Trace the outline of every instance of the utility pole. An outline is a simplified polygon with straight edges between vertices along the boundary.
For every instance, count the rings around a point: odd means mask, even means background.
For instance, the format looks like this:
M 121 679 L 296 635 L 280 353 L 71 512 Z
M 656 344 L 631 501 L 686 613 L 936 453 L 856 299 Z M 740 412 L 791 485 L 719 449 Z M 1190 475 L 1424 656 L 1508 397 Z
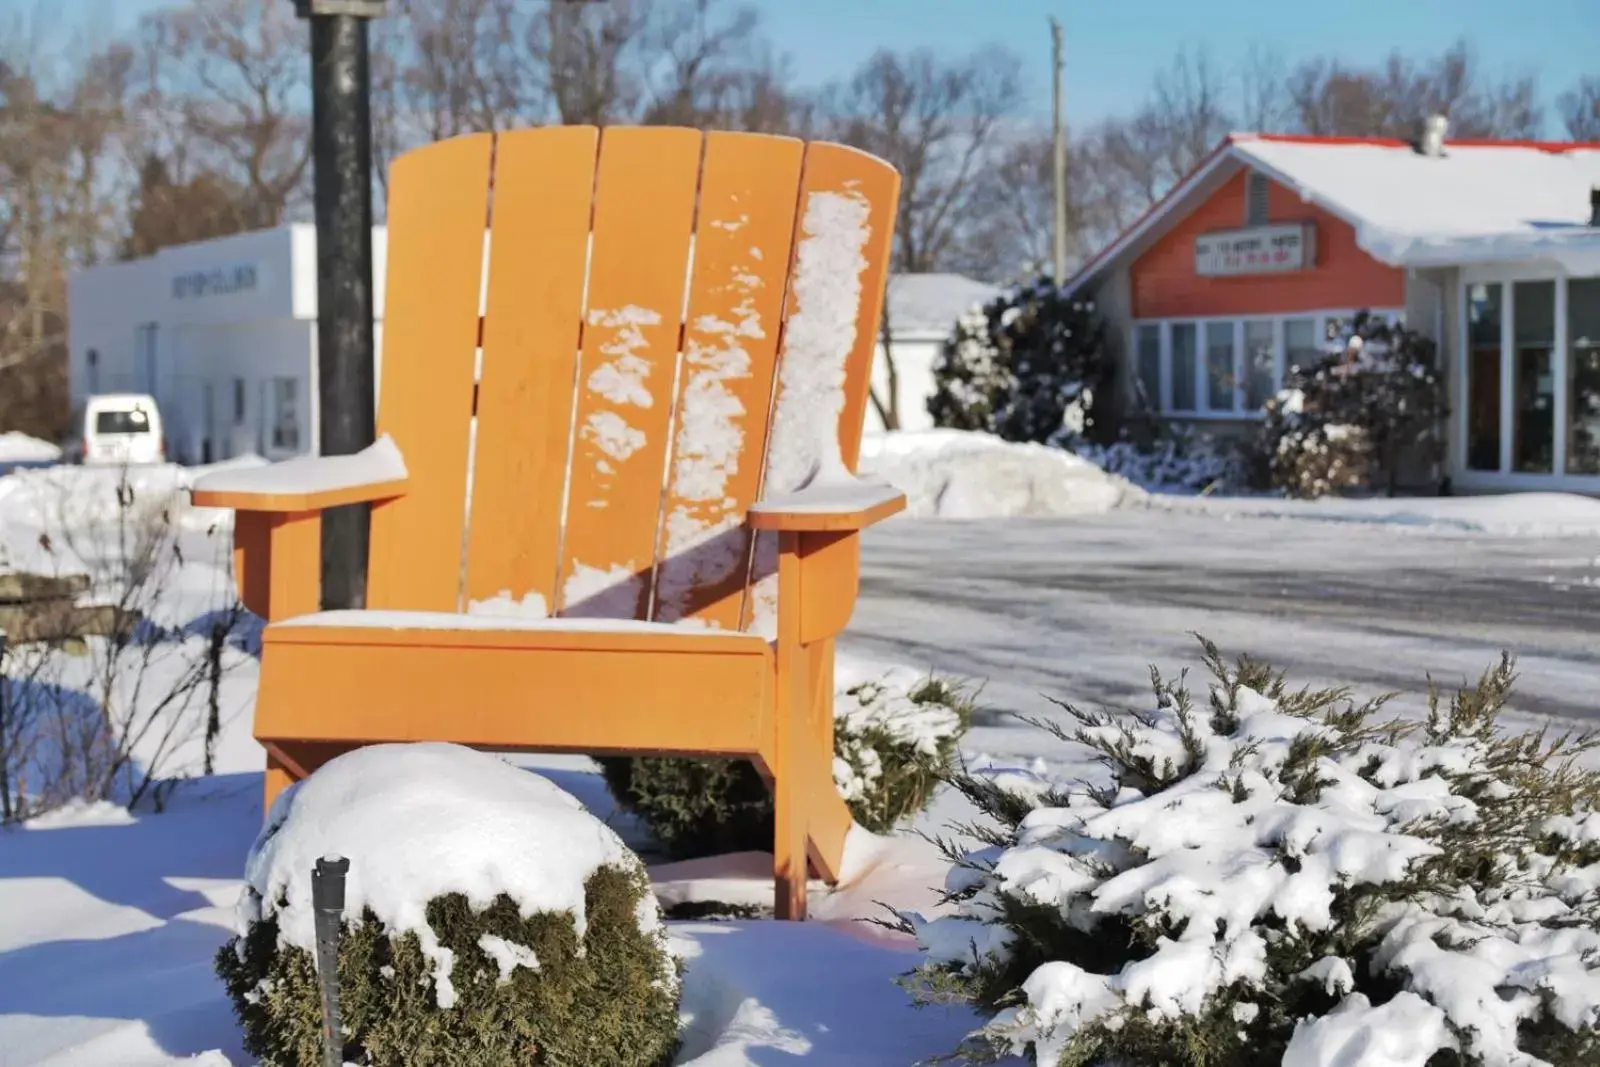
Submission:
M 1053 134 L 1052 138 L 1054 207 L 1053 212 L 1054 242 L 1053 246 L 1054 256 L 1053 263 L 1054 281 L 1059 287 L 1066 279 L 1067 242 L 1066 177 L 1066 148 L 1063 124 L 1062 101 L 1063 33 L 1061 23 L 1052 15 L 1050 21 L 1053 49 Z
M 299 17 L 309 20 L 312 73 L 314 198 L 317 239 L 318 303 L 317 335 L 320 454 L 349 455 L 373 444 L 375 431 L 374 315 L 372 236 L 370 91 L 367 20 L 383 16 L 387 0 L 294 0 Z M 325 609 L 364 608 L 370 521 L 369 505 L 359 504 L 328 510 L 322 523 L 321 606 Z

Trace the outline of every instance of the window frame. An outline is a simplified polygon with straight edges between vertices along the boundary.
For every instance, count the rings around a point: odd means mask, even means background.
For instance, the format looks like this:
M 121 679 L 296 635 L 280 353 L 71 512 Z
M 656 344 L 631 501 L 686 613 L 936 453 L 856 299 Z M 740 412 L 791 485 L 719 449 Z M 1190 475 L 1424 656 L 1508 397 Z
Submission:
M 1326 308 L 1301 311 L 1134 319 L 1130 322 L 1128 351 L 1133 355 L 1128 364 L 1136 375 L 1139 368 L 1139 339 L 1142 327 L 1157 326 L 1160 340 L 1160 396 L 1156 414 L 1164 418 L 1199 421 L 1243 421 L 1264 419 L 1264 410 L 1246 407 L 1245 376 L 1248 372 L 1245 348 L 1245 322 L 1272 322 L 1274 378 L 1270 396 L 1282 390 L 1288 366 L 1286 321 L 1293 320 L 1312 320 L 1314 338 L 1326 338 L 1329 321 L 1352 320 L 1363 308 Z M 1234 404 L 1230 409 L 1211 410 L 1206 344 L 1207 323 L 1233 323 Z M 1196 409 L 1176 409 L 1173 405 L 1173 326 L 1193 325 L 1196 337 L 1194 394 Z M 1402 326 L 1405 321 L 1405 308 L 1397 306 L 1365 309 L 1371 315 Z
M 1595 279 L 1595 275 L 1577 274 L 1532 261 L 1509 264 L 1486 264 L 1461 267 L 1453 291 L 1456 336 L 1460 339 L 1460 352 L 1452 354 L 1449 370 L 1452 395 L 1466 395 L 1470 290 L 1478 284 L 1503 286 L 1500 358 L 1500 462 L 1496 470 L 1473 469 L 1467 465 L 1467 404 L 1453 404 L 1451 442 L 1454 450 L 1449 462 L 1451 478 L 1463 488 L 1502 490 L 1531 489 L 1594 493 L 1600 489 L 1600 475 L 1568 471 L 1569 435 L 1571 431 L 1570 389 L 1570 287 L 1573 282 Z M 1513 358 L 1516 347 L 1515 287 L 1518 283 L 1554 281 L 1555 285 L 1555 342 L 1552 357 L 1553 391 L 1557 424 L 1554 431 L 1552 473 L 1517 471 L 1514 464 Z
M 268 446 L 273 454 L 296 453 L 303 451 L 303 439 L 301 411 L 303 390 L 298 376 L 273 376 L 268 381 L 268 394 L 270 401 L 269 418 L 265 429 Z M 293 417 L 286 422 L 284 417 L 286 410 Z M 287 430 L 292 430 L 292 440 L 288 440 Z

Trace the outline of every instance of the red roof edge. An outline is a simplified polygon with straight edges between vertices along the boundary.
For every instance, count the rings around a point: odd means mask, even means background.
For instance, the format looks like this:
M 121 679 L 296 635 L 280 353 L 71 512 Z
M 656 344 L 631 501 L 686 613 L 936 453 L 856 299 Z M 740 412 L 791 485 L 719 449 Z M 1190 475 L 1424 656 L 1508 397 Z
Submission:
M 1369 145 L 1383 147 L 1411 147 L 1412 142 L 1396 138 L 1368 136 L 1351 136 L 1274 133 L 1238 133 L 1229 135 L 1228 141 L 1247 141 L 1252 140 L 1306 144 L 1347 145 Z M 1556 141 L 1521 139 L 1461 138 L 1445 140 L 1446 147 L 1451 146 L 1482 148 L 1512 148 L 1531 149 L 1555 153 L 1584 150 L 1600 150 L 1600 142 Z

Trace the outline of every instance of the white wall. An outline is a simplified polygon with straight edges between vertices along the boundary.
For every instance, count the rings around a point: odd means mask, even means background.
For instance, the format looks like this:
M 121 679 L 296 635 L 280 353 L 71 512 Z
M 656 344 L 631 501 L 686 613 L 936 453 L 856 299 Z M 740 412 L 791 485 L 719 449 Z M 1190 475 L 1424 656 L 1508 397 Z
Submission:
M 926 408 L 926 401 L 934 392 L 933 366 L 940 353 L 943 337 L 911 336 L 893 340 L 892 351 L 898 386 L 900 430 L 932 429 L 933 421 Z M 881 341 L 875 350 L 875 358 L 872 373 L 872 387 L 878 396 L 887 399 L 888 377 Z M 869 402 L 866 423 L 866 433 L 876 433 L 884 431 L 884 425 L 875 406 Z
M 174 329 L 177 373 L 161 401 L 164 413 L 170 411 L 169 447 L 182 458 L 195 463 L 204 459 L 204 443 L 209 435 L 213 461 L 255 451 L 274 459 L 314 450 L 316 442 L 312 392 L 314 372 L 312 356 L 314 324 L 289 318 L 262 322 L 224 325 L 181 325 Z M 296 381 L 299 448 L 275 449 L 270 436 L 272 413 L 271 383 L 283 377 Z M 235 405 L 242 392 L 242 411 Z

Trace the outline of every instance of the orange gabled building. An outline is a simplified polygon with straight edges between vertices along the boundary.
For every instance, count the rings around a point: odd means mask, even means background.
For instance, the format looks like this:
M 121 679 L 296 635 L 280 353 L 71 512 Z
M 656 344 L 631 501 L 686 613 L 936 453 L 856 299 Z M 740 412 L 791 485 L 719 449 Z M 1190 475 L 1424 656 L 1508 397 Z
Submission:
M 1291 367 L 1316 358 L 1341 339 L 1356 312 L 1366 310 L 1433 337 L 1448 376 L 1452 411 L 1446 470 L 1428 474 L 1469 490 L 1551 488 L 1600 493 L 1600 143 L 1446 140 L 1437 120 L 1417 143 L 1388 139 L 1235 134 L 1226 138 L 1161 200 L 1067 281 L 1067 289 L 1095 296 L 1121 369 L 1122 402 L 1130 410 L 1225 433 L 1246 432 Z

